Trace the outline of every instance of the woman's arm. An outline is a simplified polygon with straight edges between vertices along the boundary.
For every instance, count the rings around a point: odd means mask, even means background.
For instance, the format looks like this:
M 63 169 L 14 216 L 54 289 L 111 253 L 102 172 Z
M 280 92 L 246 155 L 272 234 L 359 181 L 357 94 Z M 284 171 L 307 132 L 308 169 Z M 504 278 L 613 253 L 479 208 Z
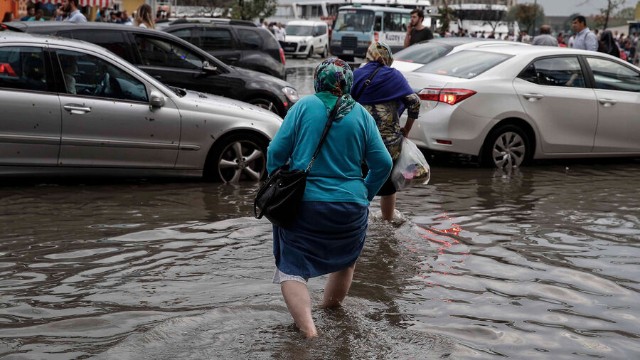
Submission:
M 406 124 L 400 129 L 404 137 L 407 137 L 412 127 L 414 122 L 417 118 L 419 114 L 420 106 L 420 100 L 417 94 L 413 93 L 413 94 L 408 95 L 402 99 L 403 102 L 408 114 Z

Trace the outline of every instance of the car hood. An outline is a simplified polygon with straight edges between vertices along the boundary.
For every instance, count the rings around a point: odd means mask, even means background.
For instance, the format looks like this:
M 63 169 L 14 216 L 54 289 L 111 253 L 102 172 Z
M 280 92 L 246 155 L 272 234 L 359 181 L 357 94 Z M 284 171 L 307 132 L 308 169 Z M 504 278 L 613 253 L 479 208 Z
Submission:
M 281 124 L 282 119 L 277 115 L 265 109 L 241 101 L 215 95 L 194 91 L 182 89 L 186 94 L 180 98 L 180 102 L 183 106 L 187 106 L 194 110 L 215 112 L 216 113 L 233 112 L 234 116 L 238 116 L 247 119 L 261 119 L 267 121 L 276 121 Z
M 286 35 L 285 37 L 285 41 L 288 42 L 298 42 L 302 40 L 309 40 L 313 37 L 309 36 L 290 35 Z
M 243 68 L 232 66 L 228 66 L 233 70 L 241 74 L 245 77 L 250 78 L 254 80 L 261 80 L 267 82 L 269 82 L 282 87 L 289 87 L 294 88 L 291 84 L 283 80 L 267 74 Z

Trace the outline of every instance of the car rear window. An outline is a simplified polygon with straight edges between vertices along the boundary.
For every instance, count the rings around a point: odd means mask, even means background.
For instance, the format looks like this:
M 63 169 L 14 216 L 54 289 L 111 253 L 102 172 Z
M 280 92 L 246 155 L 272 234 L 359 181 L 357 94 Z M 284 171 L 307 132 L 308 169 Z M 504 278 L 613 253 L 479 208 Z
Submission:
M 461 51 L 438 59 L 419 68 L 414 72 L 423 73 L 430 73 L 468 79 L 473 78 L 501 63 L 511 57 L 511 55 L 490 52 L 470 51 Z
M 419 44 L 411 46 L 393 55 L 395 60 L 425 64 L 429 63 L 439 58 L 444 56 L 453 50 L 453 46 L 437 43 L 427 43 L 423 44 Z

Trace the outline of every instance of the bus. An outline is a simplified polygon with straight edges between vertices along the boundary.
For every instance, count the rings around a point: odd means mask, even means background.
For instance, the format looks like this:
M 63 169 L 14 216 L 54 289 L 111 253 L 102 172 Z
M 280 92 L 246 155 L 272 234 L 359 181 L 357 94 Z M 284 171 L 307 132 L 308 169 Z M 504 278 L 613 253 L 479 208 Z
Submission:
M 354 57 L 364 58 L 368 48 L 372 41 L 382 41 L 389 45 L 393 53 L 400 50 L 404 47 L 404 41 L 407 29 L 410 22 L 410 9 L 390 7 L 368 6 L 344 6 L 339 9 L 332 29 L 330 41 L 330 50 L 331 54 L 347 61 L 354 61 Z M 425 26 L 430 27 L 430 18 L 425 20 Z
M 329 26 L 332 26 L 340 7 L 347 6 L 362 6 L 366 5 L 373 6 L 380 6 L 413 9 L 417 8 L 425 10 L 425 13 L 431 12 L 431 3 L 427 0 L 394 0 L 390 1 L 386 0 L 279 0 L 276 6 L 276 11 L 274 15 L 269 18 L 269 22 L 280 22 L 284 24 L 292 20 L 321 20 L 327 22 Z
M 451 22 L 448 30 L 452 33 L 458 33 L 461 31 L 467 31 L 470 36 L 483 37 L 487 37 L 493 33 L 496 39 L 507 39 L 509 34 L 517 36 L 519 32 L 517 22 L 511 23 L 505 20 L 508 12 L 508 7 L 505 5 L 470 3 L 468 4 L 448 5 L 454 11 L 454 15 L 457 20 Z

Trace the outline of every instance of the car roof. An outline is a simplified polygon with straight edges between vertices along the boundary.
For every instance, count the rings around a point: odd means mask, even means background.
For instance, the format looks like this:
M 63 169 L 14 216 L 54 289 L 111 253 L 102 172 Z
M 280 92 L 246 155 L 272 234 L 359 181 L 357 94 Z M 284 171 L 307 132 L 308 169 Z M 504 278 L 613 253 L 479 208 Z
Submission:
M 437 43 L 446 44 L 452 46 L 456 46 L 464 44 L 481 42 L 482 43 L 514 43 L 513 41 L 492 39 L 483 38 L 467 37 L 441 37 L 439 38 L 435 38 L 423 41 L 416 44 L 412 45 L 413 46 L 430 43 Z
M 32 29 L 35 33 L 40 29 L 54 28 L 58 30 L 77 29 L 79 28 L 84 29 L 116 29 L 123 30 L 124 27 L 127 31 L 146 32 L 155 32 L 155 29 L 150 29 L 113 23 L 95 22 L 77 23 L 53 21 L 15 21 L 8 23 L 3 23 L 10 29 L 25 32 L 30 32 Z
M 121 31 L 129 33 L 143 33 L 155 36 L 168 38 L 172 41 L 177 43 L 207 58 L 215 58 L 210 54 L 196 46 L 174 35 L 164 31 L 133 26 L 129 26 L 113 23 L 92 22 L 80 23 L 76 23 L 49 21 L 40 22 L 38 21 L 20 22 L 11 22 L 9 27 L 17 31 L 30 33 L 43 34 L 44 29 L 54 29 L 58 31 L 64 30 L 81 29 L 98 29 L 114 31 Z M 216 66 L 229 70 L 229 66 L 218 59 L 216 59 Z M 70 39 L 70 41 L 81 41 L 76 39 Z
M 245 20 L 222 18 L 200 17 L 187 17 L 185 18 L 170 18 L 168 22 L 164 22 L 169 24 L 170 26 L 173 25 L 188 23 L 200 23 L 209 24 L 211 23 L 216 24 L 237 25 L 241 26 L 258 27 L 255 23 L 249 20 Z
M 22 43 L 33 44 L 41 44 L 45 43 L 55 45 L 59 45 L 77 47 L 78 43 L 82 43 L 83 47 L 87 49 L 101 52 L 106 51 L 110 53 L 107 49 L 89 42 L 61 37 L 44 34 L 35 34 L 20 32 L 8 31 L 0 32 L 0 42 L 11 41 L 18 41 Z
M 490 46 L 488 47 L 479 47 L 466 50 L 467 51 L 478 51 L 493 52 L 514 55 L 544 55 L 567 54 L 595 55 L 596 54 L 601 55 L 604 53 L 598 53 L 591 51 L 579 49 L 548 46 Z

